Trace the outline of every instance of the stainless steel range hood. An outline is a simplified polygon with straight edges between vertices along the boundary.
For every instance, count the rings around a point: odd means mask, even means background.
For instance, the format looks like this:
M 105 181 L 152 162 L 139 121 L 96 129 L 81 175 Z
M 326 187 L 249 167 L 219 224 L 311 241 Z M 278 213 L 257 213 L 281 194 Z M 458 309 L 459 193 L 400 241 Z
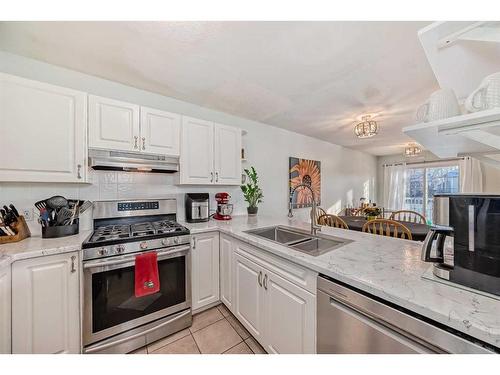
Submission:
M 162 155 L 145 154 L 141 153 L 116 151 L 93 149 L 89 149 L 89 166 L 96 170 L 111 170 L 133 172 L 168 173 L 174 173 L 179 171 L 179 159 L 175 157 L 169 157 Z

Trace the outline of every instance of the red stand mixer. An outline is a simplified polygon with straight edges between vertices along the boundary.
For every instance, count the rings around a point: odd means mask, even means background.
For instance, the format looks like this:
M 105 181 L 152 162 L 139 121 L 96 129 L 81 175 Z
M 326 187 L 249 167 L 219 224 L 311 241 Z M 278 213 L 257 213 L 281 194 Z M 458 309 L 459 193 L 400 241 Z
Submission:
M 230 220 L 232 219 L 231 215 L 233 211 L 233 204 L 230 204 L 229 201 L 231 197 L 228 193 L 224 192 L 220 193 L 215 194 L 215 199 L 217 203 L 217 210 L 215 214 L 214 215 L 214 219 L 219 220 Z

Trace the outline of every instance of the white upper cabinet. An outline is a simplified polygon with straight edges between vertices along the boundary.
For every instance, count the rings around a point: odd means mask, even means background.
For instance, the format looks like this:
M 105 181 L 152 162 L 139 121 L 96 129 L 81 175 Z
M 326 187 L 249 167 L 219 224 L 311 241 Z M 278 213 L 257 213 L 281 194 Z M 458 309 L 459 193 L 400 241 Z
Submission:
M 140 123 L 141 141 L 141 150 L 148 153 L 161 154 L 173 156 L 179 156 L 180 150 L 180 132 L 181 116 L 177 114 L 162 111 L 145 107 L 141 107 L 141 119 Z
M 214 153 L 214 128 L 212 122 L 183 116 L 182 121 L 182 126 L 180 168 L 180 180 L 181 184 L 210 184 L 214 183 L 214 167 L 213 163 Z
M 60 254 L 18 261 L 12 264 L 12 288 L 14 292 L 12 298 L 12 350 L 13 354 L 64 353 L 78 354 L 81 350 L 80 319 L 80 296 L 78 252 Z
M 140 147 L 140 127 L 139 120 L 140 106 L 112 99 L 89 95 L 89 147 L 96 148 L 129 151 L 139 151 Z
M 125 151 L 132 151 L 178 157 L 180 150 L 180 129 L 181 119 L 180 115 L 116 100 L 90 95 L 89 100 L 89 130 L 90 138 L 89 143 L 90 147 L 96 148 Z
M 214 160 L 215 176 L 215 183 L 225 185 L 239 185 L 241 182 L 241 131 L 240 129 L 219 124 L 215 124 L 215 156 Z
M 180 167 L 180 184 L 198 184 L 239 185 L 241 182 L 241 131 L 240 129 L 203 120 L 187 117 L 183 117 L 182 122 L 182 133 Z
M 6 74 L 0 73 L 0 131 L 2 155 L 0 159 L 0 181 L 49 182 L 84 182 L 86 178 L 87 154 L 87 93 Z

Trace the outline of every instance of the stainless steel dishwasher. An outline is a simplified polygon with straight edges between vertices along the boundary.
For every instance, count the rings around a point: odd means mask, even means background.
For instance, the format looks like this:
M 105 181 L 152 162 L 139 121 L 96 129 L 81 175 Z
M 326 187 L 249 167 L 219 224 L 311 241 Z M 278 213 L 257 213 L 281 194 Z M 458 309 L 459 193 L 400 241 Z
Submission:
M 317 304 L 318 309 L 317 326 L 317 353 L 346 354 L 372 354 L 439 353 L 495 353 L 497 349 L 476 341 L 433 323 L 381 300 L 356 290 L 324 276 L 318 276 L 318 283 Z

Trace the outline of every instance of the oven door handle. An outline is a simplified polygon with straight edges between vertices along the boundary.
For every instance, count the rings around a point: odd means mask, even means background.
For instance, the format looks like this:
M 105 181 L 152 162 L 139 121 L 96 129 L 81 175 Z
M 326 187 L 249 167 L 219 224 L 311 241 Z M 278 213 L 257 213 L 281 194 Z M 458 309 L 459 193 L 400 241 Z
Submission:
M 191 314 L 191 310 L 189 309 L 182 313 L 173 317 L 173 318 L 166 321 L 156 326 L 149 329 L 130 336 L 100 345 L 91 347 L 92 348 L 85 349 L 85 353 L 88 354 L 101 351 L 108 348 L 134 339 L 148 334 L 153 332 L 182 318 L 190 314 Z
M 122 257 L 119 259 L 108 258 L 107 260 L 103 260 L 92 262 L 84 262 L 83 267 L 85 269 L 115 265 L 126 263 L 130 262 L 135 260 L 137 253 L 128 256 Z M 157 251 L 157 259 L 160 260 L 169 256 L 189 251 L 190 247 L 189 244 L 185 246 L 177 247 L 166 250 Z

